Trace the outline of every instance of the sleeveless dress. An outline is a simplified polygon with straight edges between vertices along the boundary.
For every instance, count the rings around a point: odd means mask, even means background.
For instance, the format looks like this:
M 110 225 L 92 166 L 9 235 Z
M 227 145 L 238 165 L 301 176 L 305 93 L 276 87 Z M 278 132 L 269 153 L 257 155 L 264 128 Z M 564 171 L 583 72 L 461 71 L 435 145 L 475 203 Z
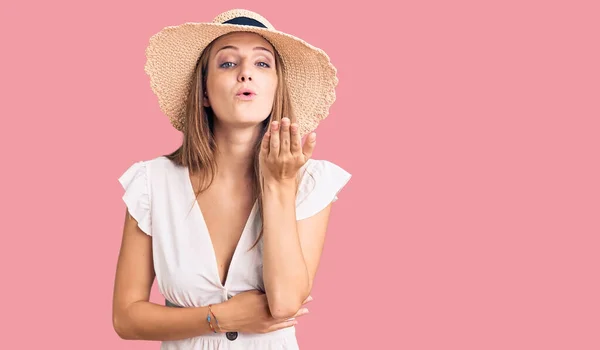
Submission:
M 221 284 L 213 246 L 203 216 L 195 197 L 187 168 L 176 165 L 163 155 L 157 158 L 135 162 L 118 179 L 125 191 L 123 199 L 131 216 L 136 219 L 141 230 L 152 238 L 154 268 L 160 293 L 164 296 L 168 306 L 187 307 L 197 307 L 224 302 L 238 293 L 255 289 L 264 291 L 262 271 L 262 239 L 254 249 L 248 250 L 255 241 L 261 228 L 261 220 L 255 203 L 248 218 L 230 263 L 225 284 Z M 296 219 L 302 220 L 315 214 L 337 199 L 337 195 L 350 179 L 352 175 L 330 161 L 310 159 L 299 171 L 300 183 L 296 198 Z M 251 334 L 234 332 L 211 334 L 175 341 L 162 341 L 161 350 L 206 350 L 229 349 L 264 350 L 298 349 L 294 326 L 265 334 Z

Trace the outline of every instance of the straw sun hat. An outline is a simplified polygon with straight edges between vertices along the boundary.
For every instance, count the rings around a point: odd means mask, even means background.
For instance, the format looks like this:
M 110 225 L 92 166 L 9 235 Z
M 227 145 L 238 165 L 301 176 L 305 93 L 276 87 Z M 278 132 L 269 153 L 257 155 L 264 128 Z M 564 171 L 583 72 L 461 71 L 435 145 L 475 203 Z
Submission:
M 184 126 L 186 100 L 195 66 L 200 55 L 206 46 L 220 36 L 231 32 L 240 31 L 257 33 L 269 41 L 279 53 L 283 61 L 285 77 L 288 83 L 293 111 L 296 115 L 301 135 L 303 136 L 315 129 L 321 120 L 327 117 L 330 107 L 336 99 L 335 91 L 338 81 L 336 70 L 325 52 L 292 35 L 277 30 L 262 16 L 254 12 L 241 9 L 233 9 L 220 14 L 210 23 L 186 23 L 176 26 L 166 27 L 150 38 L 146 53 L 147 61 L 144 69 L 150 80 L 152 91 L 157 95 L 160 108 L 169 118 L 171 123 L 177 130 L 182 131 Z

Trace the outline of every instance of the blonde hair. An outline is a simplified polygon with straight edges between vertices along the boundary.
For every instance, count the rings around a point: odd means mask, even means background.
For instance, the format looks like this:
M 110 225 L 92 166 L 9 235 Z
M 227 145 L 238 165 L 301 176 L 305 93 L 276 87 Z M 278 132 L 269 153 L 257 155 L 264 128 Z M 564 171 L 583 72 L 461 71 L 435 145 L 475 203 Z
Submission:
M 214 40 L 202 52 L 197 62 L 190 84 L 189 93 L 187 97 L 182 145 L 172 153 L 165 156 L 177 165 L 187 167 L 193 175 L 199 175 L 200 186 L 195 196 L 196 202 L 199 195 L 211 186 L 217 171 L 217 166 L 215 158 L 216 145 L 214 137 L 214 113 L 210 107 L 204 107 L 202 102 L 206 89 L 207 72 L 210 54 L 215 42 Z M 254 146 L 255 154 L 253 164 L 254 173 L 252 184 L 253 202 L 258 200 L 258 209 L 260 217 L 264 220 L 262 205 L 263 186 L 262 181 L 262 171 L 259 161 L 259 154 L 262 139 L 272 121 L 280 121 L 284 116 L 289 118 L 292 123 L 297 122 L 293 111 L 289 92 L 285 78 L 283 62 L 277 50 L 274 50 L 278 82 L 271 113 L 262 123 L 259 135 Z M 251 248 L 256 246 L 263 234 L 263 228 Z M 298 189 L 298 176 L 295 183 Z

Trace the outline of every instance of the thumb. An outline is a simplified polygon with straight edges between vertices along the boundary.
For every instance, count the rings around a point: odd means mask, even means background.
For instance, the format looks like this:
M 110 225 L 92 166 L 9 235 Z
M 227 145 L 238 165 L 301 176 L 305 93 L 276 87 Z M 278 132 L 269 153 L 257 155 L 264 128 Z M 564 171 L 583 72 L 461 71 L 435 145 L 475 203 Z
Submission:
M 307 138 L 303 146 L 303 153 L 307 159 L 311 158 L 316 144 L 316 133 L 311 133 Z

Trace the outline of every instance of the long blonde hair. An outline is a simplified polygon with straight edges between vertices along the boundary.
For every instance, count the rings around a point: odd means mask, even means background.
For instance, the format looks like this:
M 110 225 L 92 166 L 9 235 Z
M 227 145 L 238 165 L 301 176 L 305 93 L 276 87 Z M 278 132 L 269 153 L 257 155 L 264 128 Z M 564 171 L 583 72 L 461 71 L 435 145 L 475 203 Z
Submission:
M 212 41 L 203 51 L 198 60 L 191 80 L 189 93 L 187 97 L 182 145 L 175 151 L 165 156 L 177 165 L 187 167 L 191 173 L 199 175 L 200 187 L 195 195 L 196 201 L 200 194 L 210 187 L 217 172 L 217 166 L 215 158 L 216 145 L 214 137 L 214 114 L 211 108 L 203 105 L 203 99 L 206 89 L 207 72 L 210 53 L 215 41 Z M 274 50 L 278 82 L 271 113 L 262 123 L 259 135 L 254 146 L 255 154 L 253 164 L 254 173 L 252 184 L 253 201 L 258 203 L 258 212 L 264 223 L 262 204 L 262 195 L 263 191 L 262 172 L 259 161 L 259 154 L 262 139 L 272 121 L 280 121 L 284 116 L 289 118 L 292 123 L 296 122 L 296 118 L 293 112 L 289 92 L 285 78 L 283 62 L 277 50 Z M 263 234 L 263 228 L 251 248 L 256 246 Z M 298 189 L 298 176 L 295 183 Z

